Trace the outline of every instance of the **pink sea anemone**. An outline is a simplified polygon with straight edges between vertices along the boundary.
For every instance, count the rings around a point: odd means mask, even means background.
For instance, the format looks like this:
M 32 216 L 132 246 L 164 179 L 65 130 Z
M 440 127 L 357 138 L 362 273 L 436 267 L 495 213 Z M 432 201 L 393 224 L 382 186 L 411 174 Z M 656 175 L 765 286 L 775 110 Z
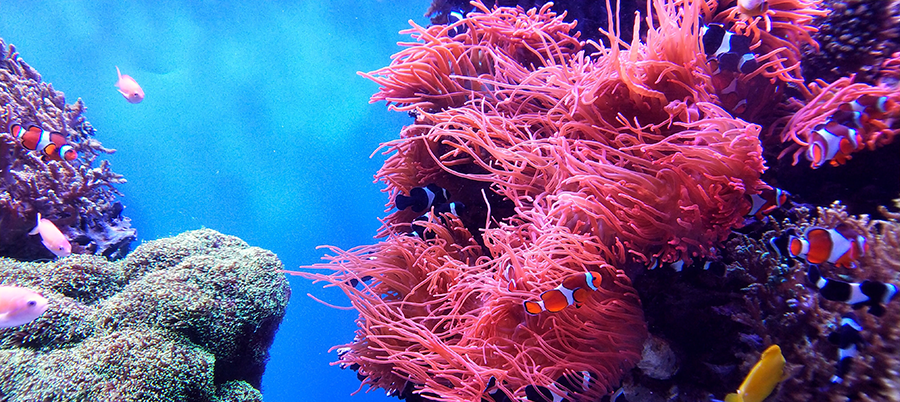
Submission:
M 646 333 L 640 301 L 622 267 L 634 262 L 690 260 L 705 257 L 726 238 L 748 207 L 747 197 L 766 186 L 758 179 L 764 168 L 758 136 L 761 127 L 735 118 L 718 104 L 699 33 L 700 2 L 680 3 L 656 0 L 645 43 L 635 37 L 628 44 L 609 31 L 610 48 L 596 43 L 593 55 L 548 6 L 526 12 L 520 8 L 484 8 L 456 24 L 466 24 L 465 32 L 451 37 L 449 26 L 414 27 L 406 32 L 418 39 L 395 56 L 390 66 L 364 75 L 382 85 L 372 101 L 386 100 L 392 108 L 411 112 L 417 120 L 384 146 L 389 156 L 375 177 L 385 183 L 391 199 L 432 182 L 451 191 L 453 200 L 469 205 L 470 213 L 417 220 L 435 235 L 427 240 L 411 234 L 412 211 L 398 211 L 385 218 L 380 243 L 347 251 L 331 248 L 325 262 L 307 268 L 334 272 L 293 272 L 341 288 L 360 315 L 355 340 L 338 348 L 340 366 L 356 369 L 365 384 L 399 394 L 415 393 L 435 400 L 476 401 L 500 395 L 521 400 L 532 387 L 578 400 L 595 400 L 617 387 L 622 375 L 637 363 Z M 526 314 L 523 305 L 571 276 L 598 271 L 603 283 L 579 306 L 570 306 L 557 313 Z M 591 379 L 587 387 L 578 385 L 587 373 Z

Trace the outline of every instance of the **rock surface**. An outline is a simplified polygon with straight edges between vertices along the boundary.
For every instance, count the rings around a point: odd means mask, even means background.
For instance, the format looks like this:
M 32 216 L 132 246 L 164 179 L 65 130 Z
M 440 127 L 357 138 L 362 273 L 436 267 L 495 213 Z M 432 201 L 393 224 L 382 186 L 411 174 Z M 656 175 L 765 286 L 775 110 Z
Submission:
M 274 254 L 208 228 L 142 244 L 123 260 L 112 262 L 98 255 L 75 255 L 49 263 L 25 263 L 0 258 L 0 283 L 34 288 L 50 300 L 50 307 L 39 319 L 22 326 L 0 330 L 0 401 L 261 401 L 260 383 L 274 335 L 283 317 L 290 294 L 289 284 L 281 272 L 282 264 Z

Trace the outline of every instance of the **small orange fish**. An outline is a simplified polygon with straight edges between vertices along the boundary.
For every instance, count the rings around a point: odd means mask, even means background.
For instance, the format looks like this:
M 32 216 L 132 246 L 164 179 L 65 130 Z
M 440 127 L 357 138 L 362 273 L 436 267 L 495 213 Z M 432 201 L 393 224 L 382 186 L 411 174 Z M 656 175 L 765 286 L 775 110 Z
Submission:
M 750 202 L 750 209 L 745 215 L 745 217 L 756 217 L 756 219 L 761 220 L 769 214 L 786 203 L 790 193 L 778 188 L 764 189 L 760 193 L 747 196 Z
M 807 259 L 810 264 L 820 264 L 826 261 L 840 267 L 855 268 L 857 260 L 864 255 L 868 249 L 865 237 L 851 229 L 845 224 L 840 224 L 832 229 L 817 227 L 809 227 L 805 232 L 802 238 L 793 238 L 789 243 L 789 253 L 793 256 Z
M 48 303 L 47 299 L 31 289 L 15 286 L 0 286 L 0 328 L 9 328 L 27 324 L 42 315 L 48 309 Z
M 20 141 L 23 147 L 29 150 L 37 150 L 41 152 L 47 160 L 63 160 L 70 161 L 76 159 L 78 155 L 73 146 L 67 143 L 64 135 L 57 132 L 49 132 L 31 123 L 26 123 L 10 122 L 8 131 L 13 136 Z
M 30 235 L 39 234 L 41 235 L 42 241 L 46 248 L 59 257 L 64 257 L 71 254 L 71 246 L 69 242 L 59 229 L 50 221 L 46 219 L 42 219 L 40 213 L 37 214 L 37 224 L 33 230 L 29 233 Z
M 116 65 L 118 80 L 116 84 L 115 84 L 119 91 L 129 103 L 140 103 L 144 98 L 144 92 L 138 83 L 129 75 L 122 75 L 118 67 Z
M 814 169 L 821 167 L 827 160 L 834 166 L 838 166 L 844 164 L 851 158 L 850 154 L 863 148 L 865 144 L 858 130 L 846 126 L 835 121 L 829 121 L 828 123 L 816 126 L 810 134 L 810 143 L 807 150 L 807 158 L 812 162 L 811 167 Z
M 555 288 L 541 293 L 540 297 L 541 301 L 527 301 L 523 302 L 525 310 L 528 314 L 535 315 L 545 311 L 549 311 L 553 313 L 561 311 L 566 307 L 574 304 L 579 305 L 587 300 L 588 296 L 588 291 L 595 291 L 599 288 L 602 279 L 599 273 L 590 271 L 570 276 Z

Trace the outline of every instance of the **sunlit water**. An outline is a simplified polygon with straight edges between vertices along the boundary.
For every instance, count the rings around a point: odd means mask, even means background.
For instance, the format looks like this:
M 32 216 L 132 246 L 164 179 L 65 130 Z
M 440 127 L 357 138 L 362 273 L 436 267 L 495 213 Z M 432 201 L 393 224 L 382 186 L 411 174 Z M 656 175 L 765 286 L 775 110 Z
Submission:
M 139 242 L 174 235 L 183 231 L 205 227 L 240 237 L 252 245 L 275 251 L 288 269 L 317 262 L 322 253 L 314 247 L 325 243 L 345 248 L 372 242 L 387 200 L 372 177 L 384 158 L 368 158 L 379 143 L 396 137 L 402 125 L 411 122 L 405 114 L 387 112 L 383 104 L 368 105 L 368 98 L 378 87 L 355 72 L 368 71 L 387 65 L 399 42 L 410 40 L 396 32 L 407 27 L 409 18 L 423 25 L 429 1 L 144 1 L 140 2 L 98 1 L 41 2 L 21 0 L 0 3 L 0 37 L 16 46 L 24 60 L 42 74 L 44 80 L 65 93 L 68 104 L 82 97 L 88 108 L 85 116 L 97 130 L 97 139 L 117 153 L 105 157 L 129 182 L 118 187 L 133 226 L 138 230 Z M 323 291 L 304 280 L 291 278 L 293 297 L 273 347 L 263 383 L 263 396 L 267 402 L 298 400 L 348 400 L 359 384 L 354 372 L 327 365 L 337 357 L 327 349 L 352 339 L 356 313 L 328 308 L 305 296 L 309 292 L 341 306 L 349 303 L 341 294 Z M 142 104 L 130 104 L 115 90 L 116 67 L 135 78 L 147 93 Z M 354 397 L 353 401 L 386 400 L 381 390 Z

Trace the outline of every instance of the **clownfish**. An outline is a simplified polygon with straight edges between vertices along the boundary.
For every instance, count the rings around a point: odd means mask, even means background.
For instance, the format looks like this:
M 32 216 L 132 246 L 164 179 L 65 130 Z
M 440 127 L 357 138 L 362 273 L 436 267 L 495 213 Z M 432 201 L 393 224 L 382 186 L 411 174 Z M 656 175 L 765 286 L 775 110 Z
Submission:
M 848 312 L 843 315 L 839 324 L 839 328 L 828 336 L 828 341 L 838 346 L 838 360 L 836 374 L 831 377 L 831 383 L 838 384 L 843 383 L 843 377 L 849 370 L 853 360 L 857 354 L 857 346 L 862 344 L 863 340 L 860 334 L 862 331 L 862 326 L 860 325 L 856 316 L 853 312 Z
M 859 111 L 847 110 L 839 110 L 835 111 L 829 119 L 828 123 L 834 123 L 854 129 L 859 130 L 864 129 L 864 124 L 868 122 L 868 117 Z
M 812 169 L 815 169 L 821 166 L 827 161 L 836 166 L 844 164 L 851 158 L 850 154 L 863 148 L 864 144 L 861 136 L 858 130 L 832 120 L 824 124 L 816 126 L 810 134 L 810 143 L 807 149 L 807 157 L 811 162 Z
M 838 110 L 848 112 L 856 112 L 866 116 L 867 119 L 882 119 L 896 107 L 895 102 L 891 100 L 886 96 L 878 96 L 865 94 L 851 102 L 847 102 L 839 105 Z
M 563 402 L 574 400 L 567 390 L 581 392 L 588 391 L 591 385 L 594 381 L 589 371 L 580 371 L 580 372 L 564 375 L 558 378 L 556 382 L 547 387 L 541 386 L 529 385 L 525 387 L 526 400 L 531 401 Z
M 462 21 L 467 17 L 462 10 L 458 9 L 453 9 L 448 15 L 448 19 L 447 26 L 453 26 L 447 33 L 450 38 L 452 38 L 456 36 L 465 33 L 469 27 L 464 23 L 459 22 Z M 456 27 L 452 25 L 459 23 Z
M 65 257 L 71 254 L 71 244 L 53 222 L 46 219 L 42 219 L 40 213 L 37 214 L 37 224 L 29 234 L 30 235 L 40 234 L 42 240 L 42 244 L 50 251 L 58 257 Z
M 852 283 L 823 278 L 815 265 L 811 265 L 808 270 L 808 279 L 819 291 L 820 295 L 827 300 L 843 302 L 851 305 L 852 308 L 857 309 L 868 306 L 868 312 L 876 316 L 884 315 L 885 309 L 884 304 L 889 303 L 897 294 L 897 288 L 894 284 L 865 280 L 859 283 Z
M 649 270 L 653 270 L 657 268 L 664 267 L 670 268 L 676 272 L 682 272 L 683 270 L 696 271 L 709 271 L 717 275 L 721 276 L 725 274 L 727 267 L 722 261 L 710 259 L 701 259 L 695 260 L 690 264 L 685 267 L 685 261 L 680 259 L 670 263 L 661 262 L 658 258 L 654 257 L 650 261 L 646 268 Z
M 447 190 L 442 188 L 437 185 L 432 183 L 424 187 L 416 187 L 410 190 L 410 195 L 406 196 L 402 194 L 398 194 L 395 199 L 395 205 L 398 210 L 404 210 L 411 207 L 414 212 L 420 213 L 424 212 L 432 207 L 440 206 L 448 201 L 450 194 Z
M 764 14 L 768 11 L 769 6 L 767 0 L 738 0 L 737 3 L 738 11 L 742 14 L 752 17 L 760 16 Z
M 16 286 L 0 286 L 0 328 L 7 328 L 14 327 L 26 324 L 34 320 L 43 314 L 49 307 L 48 300 L 38 293 L 30 289 Z
M 719 99 L 719 103 L 727 110 L 735 114 L 741 114 L 747 109 L 748 103 L 747 96 L 749 92 L 748 86 L 739 79 L 739 73 L 728 71 L 720 71 L 712 75 L 711 82 Z
M 865 237 L 855 231 L 845 224 L 840 224 L 831 230 L 820 227 L 808 227 L 801 238 L 790 232 L 778 237 L 771 239 L 770 243 L 781 256 L 787 255 L 796 258 L 804 258 L 811 264 L 831 263 L 838 267 L 855 268 L 857 259 L 865 255 L 868 248 Z
M 434 234 L 432 231 L 428 231 L 426 226 L 417 223 L 422 221 L 426 222 L 431 221 L 432 216 L 436 216 L 438 221 L 442 224 L 446 225 L 446 222 L 442 215 L 443 214 L 448 213 L 458 217 L 465 211 L 465 205 L 460 202 L 450 202 L 452 203 L 445 204 L 435 207 L 433 211 L 435 215 L 432 215 L 432 212 L 428 212 L 421 216 L 414 219 L 411 225 L 412 235 L 416 235 L 425 240 L 429 240 L 434 238 Z
M 548 311 L 553 313 L 561 311 L 566 307 L 570 305 L 584 303 L 588 297 L 588 291 L 596 291 L 600 286 L 602 279 L 599 273 L 590 271 L 570 276 L 555 288 L 541 293 L 540 297 L 541 301 L 525 301 L 523 304 L 526 312 L 531 315 L 535 315 L 544 311 Z
M 782 354 L 780 347 L 773 344 L 763 352 L 758 362 L 751 370 L 741 385 L 735 393 L 728 394 L 725 398 L 725 402 L 761 402 L 771 394 L 779 382 L 784 379 L 784 368 L 786 361 Z
M 713 23 L 705 26 L 701 27 L 702 42 L 705 52 L 709 59 L 714 59 L 718 64 L 717 70 L 724 70 L 748 74 L 754 71 L 758 68 L 758 63 L 754 54 L 750 49 L 750 37 L 736 34 L 726 30 L 722 24 Z
M 781 207 L 786 203 L 790 193 L 778 188 L 764 189 L 758 194 L 748 195 L 751 207 L 744 217 L 755 217 L 759 220 L 763 219 L 765 215 L 771 214 L 775 210 Z
M 41 152 L 43 156 L 50 160 L 63 160 L 70 161 L 77 158 L 77 153 L 71 145 L 67 143 L 65 136 L 60 133 L 46 131 L 34 124 L 29 123 L 25 125 L 13 122 L 10 122 L 8 129 L 9 133 L 19 141 L 23 147 L 29 150 L 37 150 Z

